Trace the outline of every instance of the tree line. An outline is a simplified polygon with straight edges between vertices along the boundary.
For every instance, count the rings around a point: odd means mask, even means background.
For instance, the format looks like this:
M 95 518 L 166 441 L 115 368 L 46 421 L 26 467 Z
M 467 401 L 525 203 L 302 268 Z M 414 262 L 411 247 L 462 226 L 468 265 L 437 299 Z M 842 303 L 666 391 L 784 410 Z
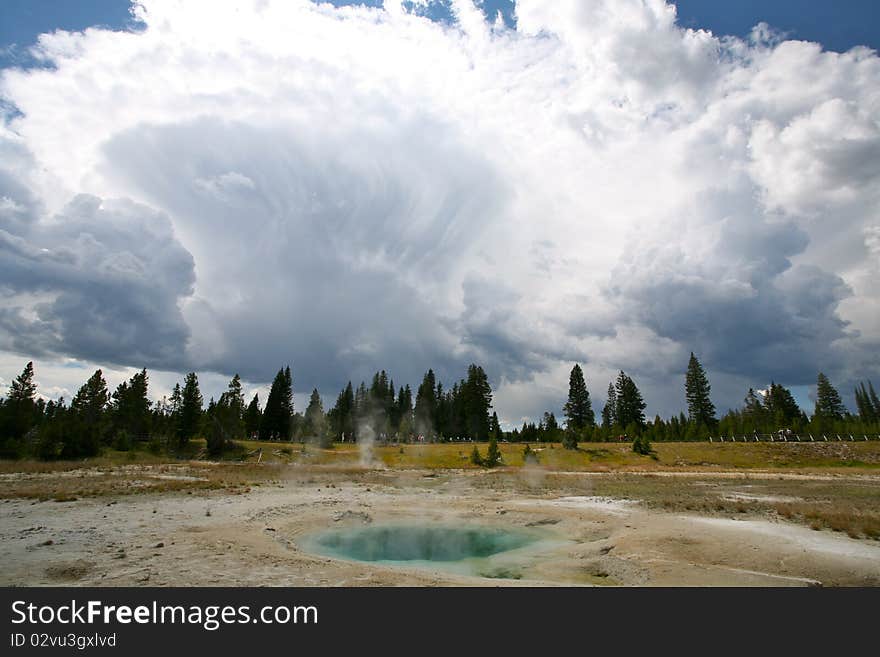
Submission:
M 208 455 L 215 456 L 238 447 L 235 441 L 247 438 L 269 441 L 310 440 L 327 447 L 335 441 L 392 440 L 434 440 L 455 436 L 484 440 L 502 437 L 496 413 L 488 414 L 492 404 L 492 390 L 483 367 L 471 364 L 465 377 L 446 390 L 429 369 L 414 398 L 409 386 L 396 387 L 384 370 L 375 374 L 369 387 L 363 382 L 355 389 L 350 383 L 341 391 L 334 406 L 325 414 L 318 389 L 313 390 L 304 414 L 294 410 L 292 373 L 288 365 L 277 372 L 263 407 L 257 393 L 246 403 L 239 374 L 232 377 L 225 392 L 205 404 L 196 372 L 189 372 L 169 396 L 152 403 L 148 396 L 149 376 L 144 368 L 111 392 L 100 368 L 80 388 L 69 403 L 63 398 L 47 401 L 38 395 L 32 361 L 13 381 L 5 398 L 0 399 L 0 458 L 15 458 L 28 455 L 46 459 L 69 459 L 96 455 L 104 448 L 128 451 L 140 445 L 152 451 L 187 454 L 193 438 L 203 438 Z
M 766 390 L 748 389 L 741 408 L 728 410 L 719 420 L 710 395 L 711 389 L 707 373 L 695 355 L 691 353 L 685 374 L 684 389 L 687 414 L 683 412 L 664 420 L 658 415 L 651 420 L 645 418 L 646 404 L 634 380 L 623 371 L 608 386 L 605 403 L 597 421 L 581 367 L 576 363 L 570 373 L 568 398 L 564 406 L 565 427 L 561 427 L 553 413 L 546 412 L 538 424 L 526 422 L 510 434 L 510 439 L 528 441 L 561 441 L 567 446 L 575 446 L 580 441 L 601 441 L 643 438 L 647 441 L 705 440 L 710 436 L 748 435 L 773 433 L 781 429 L 789 429 L 795 433 L 821 435 L 834 433 L 875 434 L 880 432 L 880 401 L 870 381 L 858 383 L 854 391 L 857 413 L 851 413 L 844 404 L 840 394 L 824 373 L 818 372 L 814 413 L 809 417 L 798 405 L 791 391 L 782 385 L 772 381 Z
M 649 449 L 650 441 L 704 440 L 711 435 L 737 435 L 774 432 L 784 428 L 799 433 L 877 433 L 880 429 L 880 402 L 871 381 L 859 383 L 854 390 L 857 413 L 849 412 L 838 391 L 822 372 L 817 375 L 815 411 L 810 417 L 800 408 L 790 390 L 774 382 L 761 392 L 749 388 L 742 406 L 717 418 L 708 376 L 693 352 L 685 371 L 684 396 L 688 411 L 666 419 L 645 417 L 646 403 L 634 379 L 622 371 L 608 384 L 604 408 L 596 415 L 581 366 L 576 363 L 570 372 L 568 397 L 563 407 L 563 424 L 549 411 L 536 423 L 530 421 L 511 431 L 503 432 L 492 406 L 493 392 L 485 370 L 471 363 L 465 376 L 446 389 L 429 368 L 414 394 L 409 385 L 397 386 L 384 369 L 356 387 L 350 382 L 340 391 L 333 406 L 325 413 L 318 389 L 313 390 L 304 414 L 294 411 L 291 367 L 279 368 L 263 406 L 257 393 L 246 403 L 239 375 L 235 374 L 219 398 L 204 402 L 196 372 L 189 372 L 169 396 L 152 403 L 148 397 L 148 374 L 145 368 L 110 391 L 100 368 L 80 388 L 68 404 L 64 398 L 47 401 L 37 395 L 33 364 L 29 362 L 0 401 L 0 458 L 31 455 L 48 460 L 94 456 L 107 447 L 125 451 L 141 445 L 153 451 L 187 454 L 193 438 L 203 438 L 208 455 L 216 456 L 238 447 L 236 441 L 247 438 L 268 441 L 310 440 L 326 447 L 335 442 L 473 440 L 477 441 L 560 442 L 571 449 L 582 441 L 635 440 L 639 449 Z

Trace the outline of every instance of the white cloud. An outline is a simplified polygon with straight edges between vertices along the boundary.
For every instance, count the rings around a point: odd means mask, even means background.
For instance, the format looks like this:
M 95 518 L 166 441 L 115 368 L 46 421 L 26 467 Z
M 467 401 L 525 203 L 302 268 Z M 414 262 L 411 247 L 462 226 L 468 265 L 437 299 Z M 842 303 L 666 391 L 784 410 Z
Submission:
M 46 315 L 39 331 L 21 320 L 38 305 L 23 299 L 47 268 L 37 264 L 6 290 L 2 348 L 22 354 L 35 351 L 135 366 L 208 370 L 266 381 L 287 361 L 304 391 L 317 384 L 324 393 L 385 366 L 399 382 L 415 383 L 428 366 L 451 380 L 474 358 L 505 383 L 498 399 L 509 422 L 523 415 L 529 390 L 546 404 L 565 387 L 572 360 L 585 362 L 594 396 L 603 397 L 608 378 L 623 367 L 644 386 L 650 412 L 675 412 L 682 404 L 675 386 L 693 349 L 717 381 L 720 407 L 739 402 L 738 385 L 763 385 L 770 374 L 790 384 L 806 384 L 820 366 L 842 383 L 877 373 L 880 330 L 880 302 L 875 243 L 880 204 L 880 59 L 868 49 L 829 53 L 816 44 L 784 41 L 764 25 L 747 42 L 677 27 L 674 7 L 660 0 L 517 0 L 517 32 L 488 25 L 471 1 L 454 0 L 455 26 L 436 24 L 387 1 L 385 10 L 276 0 L 244 4 L 144 0 L 137 12 L 147 28 L 138 34 L 99 30 L 43 35 L 38 48 L 55 69 L 3 72 L 0 94 L 22 112 L 5 128 L 0 179 L 0 227 L 9 235 L 0 266 L 47 261 L 32 249 L 67 249 L 79 264 L 65 266 L 39 291 L 76 299 Z M 71 230 L 68 203 L 82 193 L 117 201 L 125 212 L 92 211 Z M 125 330 L 119 323 L 120 297 L 161 325 L 149 336 Z M 118 297 L 85 295 L 83 271 L 119 282 Z M 100 333 L 88 340 L 63 321 L 75 313 Z M 181 256 L 173 264 L 154 253 L 157 234 Z M 100 229 L 118 236 L 112 247 L 86 238 Z

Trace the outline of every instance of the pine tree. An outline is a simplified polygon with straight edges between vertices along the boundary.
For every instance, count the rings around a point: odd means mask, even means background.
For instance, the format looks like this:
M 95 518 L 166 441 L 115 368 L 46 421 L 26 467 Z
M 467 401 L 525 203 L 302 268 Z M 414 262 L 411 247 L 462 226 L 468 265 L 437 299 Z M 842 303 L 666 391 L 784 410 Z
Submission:
M 858 384 L 854 389 L 856 406 L 859 417 L 862 422 L 871 423 L 874 421 L 874 410 L 870 402 L 867 391 L 863 383 Z
M 236 373 L 228 385 L 228 389 L 221 397 L 221 402 L 229 408 L 234 419 L 241 421 L 245 411 L 245 406 L 240 376 Z
M 176 383 L 169 401 L 170 409 L 172 415 L 176 415 L 180 410 L 182 403 L 182 391 L 179 383 Z
M 151 415 L 150 410 L 151 403 L 148 398 L 148 378 L 146 368 L 131 377 L 128 382 L 121 383 L 111 397 L 114 437 L 118 444 L 126 445 L 134 438 L 144 440 L 149 436 Z
M 871 381 L 869 379 L 868 384 L 868 399 L 870 404 L 873 408 L 873 415 L 875 421 L 880 420 L 880 399 L 874 389 Z
M 632 448 L 633 451 L 641 455 L 650 455 L 652 451 L 652 448 L 647 434 L 644 434 L 637 436 L 633 439 Z
M 756 432 L 762 429 L 765 422 L 765 408 L 761 399 L 752 387 L 750 388 L 744 400 L 743 419 L 749 425 L 745 429 L 751 432 Z
M 616 415 L 617 403 L 617 395 L 613 381 L 608 387 L 606 403 L 602 411 L 602 427 L 606 429 L 611 429 L 613 426 L 618 424 Z
M 412 393 L 409 385 L 400 388 L 395 406 L 396 409 L 395 413 L 397 421 L 396 432 L 399 436 L 407 437 L 411 434 L 413 426 L 413 420 Z
M 502 432 L 497 414 L 497 412 L 493 412 L 491 422 L 490 435 L 497 439 L 501 439 L 503 434 Z
M 436 411 L 438 396 L 435 377 L 433 370 L 429 369 L 426 373 L 420 386 L 417 391 L 414 412 L 415 431 L 428 436 L 434 433 L 435 425 Z
M 323 410 L 322 401 L 317 389 L 313 389 L 305 415 L 305 431 L 306 435 L 319 438 L 319 441 L 323 442 L 325 430 L 325 419 Z
M 814 416 L 824 423 L 829 424 L 833 422 L 842 420 L 846 413 L 846 409 L 837 390 L 832 385 L 826 376 L 820 372 L 817 377 L 817 394 L 814 413 Z
M 244 423 L 246 436 L 249 438 L 253 437 L 259 430 L 260 425 L 261 413 L 258 394 L 256 392 L 244 414 Z
M 260 440 L 290 440 L 292 431 L 293 414 L 292 381 L 289 366 L 285 369 L 279 370 L 273 381 L 260 424 Z
M 10 387 L 8 395 L 8 400 L 12 402 L 33 402 L 36 394 L 37 387 L 33 380 L 34 376 L 34 371 L 33 362 L 28 362 L 20 375 L 14 379 Z
M 715 415 L 715 408 L 710 397 L 711 387 L 705 372 L 695 355 L 691 352 L 686 375 L 685 387 L 687 404 L 690 422 L 698 426 L 703 425 L 708 428 L 713 428 L 718 424 Z
M 802 413 L 790 390 L 781 385 L 771 382 L 770 386 L 764 397 L 764 405 L 770 420 L 775 423 L 777 429 L 788 428 L 797 420 L 801 419 Z
M 570 378 L 568 399 L 564 407 L 564 412 L 567 422 L 567 427 L 579 432 L 588 427 L 594 426 L 595 418 L 591 403 L 590 396 L 586 386 L 582 370 L 576 363 L 570 373 Z
M 70 456 L 91 455 L 98 453 L 105 429 L 105 413 L 110 400 L 110 394 L 101 370 L 99 368 L 78 391 L 71 402 L 71 414 L 72 424 L 70 437 L 76 444 L 71 446 L 66 450 Z
M 468 367 L 468 376 L 461 386 L 459 391 L 463 401 L 464 420 L 465 426 L 465 435 L 479 441 L 483 441 L 489 438 L 490 428 L 489 411 L 492 400 L 492 391 L 486 375 L 482 367 L 472 364 Z
M 26 434 L 34 428 L 41 412 L 35 400 L 37 387 L 33 380 L 34 376 L 33 362 L 28 362 L 20 375 L 13 380 L 3 407 L 4 420 L 0 429 L 4 435 L 0 435 L 0 439 L 5 439 L 0 447 L 0 456 L 13 457 L 18 455 L 22 447 L 22 440 Z
M 491 468 L 501 463 L 501 453 L 498 447 L 497 441 L 493 436 L 489 442 L 486 458 L 483 461 L 483 466 Z
M 228 385 L 227 391 L 222 394 L 217 402 L 211 404 L 205 416 L 206 424 L 206 437 L 208 444 L 208 451 L 214 456 L 219 456 L 232 441 L 241 438 L 245 435 L 244 415 L 245 411 L 241 382 L 239 375 L 235 374 Z
M 182 392 L 180 418 L 177 430 L 178 445 L 183 448 L 198 432 L 202 423 L 203 398 L 199 388 L 198 379 L 195 372 L 191 372 L 186 375 Z
M 290 368 L 288 365 L 284 371 L 284 384 L 282 388 L 280 425 L 279 429 L 284 440 L 290 440 L 292 431 L 292 421 L 295 413 L 293 398 L 292 377 Z
M 644 410 L 646 405 L 639 390 L 632 378 L 621 371 L 618 376 L 615 386 L 616 400 L 615 418 L 618 425 L 627 429 L 627 434 L 631 425 L 639 430 L 644 426 L 645 422 Z

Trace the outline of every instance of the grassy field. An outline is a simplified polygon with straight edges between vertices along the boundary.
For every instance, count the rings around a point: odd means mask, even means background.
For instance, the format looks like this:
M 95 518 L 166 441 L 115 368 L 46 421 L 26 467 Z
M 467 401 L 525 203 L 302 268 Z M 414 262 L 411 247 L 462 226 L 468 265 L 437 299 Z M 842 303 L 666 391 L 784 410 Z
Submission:
M 354 481 L 395 484 L 389 473 L 399 472 L 401 481 L 429 486 L 463 471 L 481 475 L 467 478 L 467 486 L 510 494 L 596 495 L 638 500 L 649 507 L 671 511 L 742 517 L 775 517 L 788 519 L 818 529 L 830 529 L 858 537 L 880 538 L 880 442 L 842 443 L 655 443 L 652 456 L 639 456 L 625 443 L 585 443 L 576 450 L 565 450 L 558 444 L 531 444 L 540 462 L 523 468 L 523 444 L 502 443 L 503 466 L 488 471 L 469 462 L 473 444 L 432 444 L 375 447 L 369 466 L 356 445 L 339 445 L 327 450 L 295 443 L 242 442 L 233 458 L 217 462 L 199 458 L 205 445 L 195 440 L 187 453 L 176 459 L 141 451 L 124 452 L 108 451 L 99 457 L 74 461 L 41 462 L 32 460 L 0 461 L 0 499 L 22 498 L 67 502 L 82 498 L 150 493 L 200 494 L 215 491 L 241 495 L 254 487 L 293 484 L 322 486 Z M 476 445 L 485 456 L 487 444 Z M 435 472 L 428 478 L 419 473 L 427 470 Z
M 564 450 L 559 443 L 530 445 L 538 460 L 538 467 L 547 470 L 599 472 L 708 471 L 718 470 L 807 471 L 880 472 L 880 441 L 866 442 L 790 443 L 709 443 L 703 442 L 653 443 L 653 455 L 643 457 L 633 452 L 629 444 L 613 443 L 583 443 L 575 450 Z M 365 455 L 357 445 L 338 444 L 328 450 L 298 443 L 239 441 L 239 449 L 219 462 L 220 464 L 309 465 L 352 467 L 377 466 L 398 469 L 481 469 L 469 460 L 474 446 L 485 456 L 488 445 L 483 443 L 410 444 L 395 446 L 377 446 Z M 155 465 L 189 463 L 202 463 L 215 467 L 219 464 L 204 459 L 204 441 L 194 440 L 185 454 L 174 457 L 139 451 L 122 452 L 107 450 L 101 456 L 73 461 L 0 460 L 0 473 L 50 473 L 88 468 L 111 469 L 128 465 Z M 504 443 L 499 445 L 502 455 L 502 467 L 523 468 L 523 443 Z
M 628 443 L 582 443 L 577 450 L 564 450 L 559 443 L 547 444 L 534 443 L 530 445 L 538 457 L 539 465 L 547 469 L 585 471 L 656 471 L 674 469 L 763 469 L 772 470 L 809 469 L 851 469 L 880 470 L 880 441 L 869 442 L 835 443 L 709 443 L 702 442 L 655 443 L 653 456 L 641 456 L 634 453 Z M 488 446 L 484 443 L 444 443 L 376 447 L 372 451 L 373 460 L 391 468 L 479 468 L 470 462 L 470 454 L 475 445 L 484 456 Z M 241 443 L 251 452 L 262 448 L 262 460 L 306 464 L 358 465 L 363 461 L 357 445 L 340 445 L 324 450 L 293 444 L 246 442 Z M 503 443 L 499 445 L 505 467 L 523 467 L 523 443 Z M 250 455 L 247 460 L 255 460 L 258 456 Z

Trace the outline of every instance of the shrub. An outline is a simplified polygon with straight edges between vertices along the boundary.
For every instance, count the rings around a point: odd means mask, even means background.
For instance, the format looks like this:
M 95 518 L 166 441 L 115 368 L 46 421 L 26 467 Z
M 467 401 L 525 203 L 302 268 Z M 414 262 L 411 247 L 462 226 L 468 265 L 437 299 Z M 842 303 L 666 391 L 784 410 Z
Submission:
M 483 461 L 478 449 L 476 445 L 475 445 L 471 454 L 470 458 L 470 462 L 475 465 L 482 465 Z
M 642 455 L 650 455 L 652 452 L 650 441 L 646 435 L 639 435 L 633 441 L 632 448 L 635 453 Z
M 114 442 L 114 448 L 119 451 L 128 451 L 132 449 L 132 440 L 127 431 L 123 429 L 116 434 Z
M 523 460 L 525 464 L 538 464 L 538 457 L 536 452 L 530 448 L 530 444 L 526 444 L 526 445 L 523 451 Z
M 501 461 L 501 454 L 497 444 L 497 440 L 493 437 L 490 441 L 486 458 L 483 463 L 484 466 L 491 468 L 497 466 Z

